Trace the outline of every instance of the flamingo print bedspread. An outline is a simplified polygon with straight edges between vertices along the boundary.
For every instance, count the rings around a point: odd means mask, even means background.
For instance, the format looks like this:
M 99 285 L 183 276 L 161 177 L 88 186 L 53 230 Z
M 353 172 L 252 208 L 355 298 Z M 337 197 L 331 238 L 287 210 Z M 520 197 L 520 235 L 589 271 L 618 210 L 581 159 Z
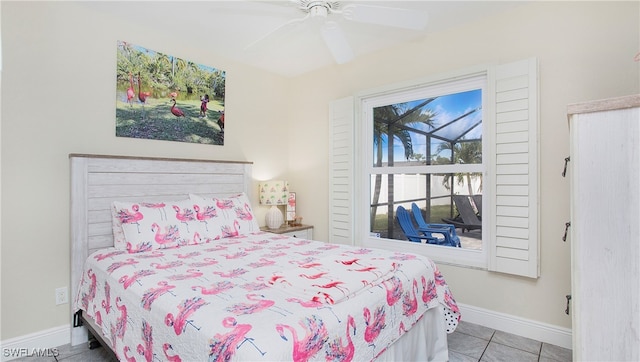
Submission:
M 447 285 L 433 262 L 420 255 L 356 248 L 259 232 L 220 240 L 212 243 L 154 250 L 135 254 L 113 248 L 99 250 L 87 259 L 75 306 L 94 319 L 120 360 L 133 361 L 166 360 L 170 361 L 285 360 L 372 360 L 413 326 L 428 309 L 441 305 L 449 333 L 454 330 L 461 315 Z

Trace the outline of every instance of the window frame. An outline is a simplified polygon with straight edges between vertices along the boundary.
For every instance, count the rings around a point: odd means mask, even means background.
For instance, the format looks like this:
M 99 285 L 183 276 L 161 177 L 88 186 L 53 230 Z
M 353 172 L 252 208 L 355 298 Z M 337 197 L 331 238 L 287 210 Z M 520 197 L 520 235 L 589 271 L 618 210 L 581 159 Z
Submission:
M 408 174 L 466 172 L 482 172 L 484 184 L 488 179 L 488 143 L 487 136 L 490 132 L 487 108 L 488 94 L 486 66 L 394 85 L 391 85 L 360 93 L 355 96 L 355 166 L 354 184 L 358 185 L 354 197 L 356 204 L 356 210 L 370 210 L 370 180 L 373 174 Z M 483 160 L 482 164 L 468 165 L 434 165 L 398 167 L 373 167 L 373 125 L 372 108 L 414 100 L 466 91 L 481 88 L 482 96 L 483 129 L 482 134 Z M 483 211 L 482 250 L 473 250 L 407 242 L 392 239 L 378 238 L 370 235 L 369 213 L 356 212 L 354 230 L 356 234 L 356 240 L 361 241 L 361 246 L 416 253 L 428 256 L 436 262 L 453 265 L 483 269 L 488 269 L 489 227 L 492 217 Z M 488 208 L 489 200 L 486 193 L 487 188 L 483 188 L 483 198 L 488 202 L 483 202 L 483 209 Z
M 367 238 L 369 232 L 362 225 L 368 225 L 369 195 L 363 200 L 362 192 L 355 187 L 364 185 L 359 167 L 370 160 L 358 150 L 362 149 L 363 136 L 361 117 L 361 99 L 375 94 L 388 93 L 400 88 L 410 88 L 420 84 L 446 81 L 475 74 L 487 74 L 487 91 L 483 107 L 486 117 L 484 121 L 483 140 L 488 145 L 489 157 L 483 180 L 483 219 L 490 218 L 486 239 L 489 245 L 487 252 L 488 271 L 532 278 L 540 277 L 540 190 L 539 103 L 540 95 L 538 62 L 535 57 L 497 65 L 480 66 L 420 80 L 415 80 L 371 90 L 331 101 L 329 105 L 329 242 L 348 245 L 369 246 L 398 250 L 398 242 L 385 243 L 380 240 L 373 244 Z M 460 249 L 448 263 L 472 267 L 464 258 Z M 407 243 L 403 250 L 427 254 L 424 247 Z M 437 249 L 428 255 L 437 259 Z

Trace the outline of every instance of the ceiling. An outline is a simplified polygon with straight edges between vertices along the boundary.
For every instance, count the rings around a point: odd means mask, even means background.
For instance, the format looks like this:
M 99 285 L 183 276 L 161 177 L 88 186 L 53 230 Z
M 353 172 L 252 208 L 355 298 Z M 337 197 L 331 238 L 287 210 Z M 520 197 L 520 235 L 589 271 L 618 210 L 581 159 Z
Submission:
M 283 27 L 260 40 L 267 34 L 291 20 L 301 18 L 307 15 L 296 7 L 295 1 L 236 1 L 148 1 L 128 2 L 88 1 L 83 4 L 103 13 L 111 13 L 164 35 L 167 31 L 179 41 L 197 47 L 206 47 L 215 54 L 288 77 L 297 76 L 336 63 L 321 36 L 320 28 L 321 24 L 313 19 Z M 342 29 L 356 59 L 374 51 L 417 40 L 428 34 L 459 26 L 502 11 L 522 3 L 520 1 L 340 1 L 339 6 L 343 7 L 349 4 L 361 4 L 409 9 L 417 13 L 423 13 L 429 18 L 425 30 L 410 30 L 346 20 L 340 14 L 329 14 L 327 20 L 335 20 Z M 118 39 L 135 43 L 133 39 Z

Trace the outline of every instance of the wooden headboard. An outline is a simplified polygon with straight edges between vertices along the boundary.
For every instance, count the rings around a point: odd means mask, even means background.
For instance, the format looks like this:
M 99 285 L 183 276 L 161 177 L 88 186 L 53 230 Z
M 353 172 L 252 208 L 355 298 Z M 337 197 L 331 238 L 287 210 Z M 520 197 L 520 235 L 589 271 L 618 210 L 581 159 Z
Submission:
M 244 192 L 252 201 L 252 162 L 218 161 L 183 159 L 70 154 L 71 184 L 70 226 L 71 248 L 71 299 L 75 298 L 84 263 L 89 254 L 98 249 L 113 246 L 112 220 L 110 207 L 113 201 L 146 201 L 179 200 L 188 198 L 190 193 L 205 196 L 223 197 Z M 82 328 L 72 328 L 71 338 L 72 346 L 86 341 L 86 330 Z

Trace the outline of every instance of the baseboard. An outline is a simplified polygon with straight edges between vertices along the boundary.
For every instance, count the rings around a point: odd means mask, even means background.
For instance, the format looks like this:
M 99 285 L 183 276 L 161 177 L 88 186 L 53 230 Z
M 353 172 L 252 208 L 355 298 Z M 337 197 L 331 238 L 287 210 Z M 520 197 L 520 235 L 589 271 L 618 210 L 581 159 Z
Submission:
M 571 329 L 561 327 L 519 317 L 459 303 L 459 307 L 464 321 L 528 338 L 551 344 L 565 348 L 572 349 L 572 333 Z
M 45 356 L 52 353 L 50 349 L 71 343 L 70 342 L 70 324 L 65 325 L 22 336 L 9 339 L 0 342 L 0 361 L 9 361 L 21 357 L 25 357 L 29 355 L 39 354 Z

